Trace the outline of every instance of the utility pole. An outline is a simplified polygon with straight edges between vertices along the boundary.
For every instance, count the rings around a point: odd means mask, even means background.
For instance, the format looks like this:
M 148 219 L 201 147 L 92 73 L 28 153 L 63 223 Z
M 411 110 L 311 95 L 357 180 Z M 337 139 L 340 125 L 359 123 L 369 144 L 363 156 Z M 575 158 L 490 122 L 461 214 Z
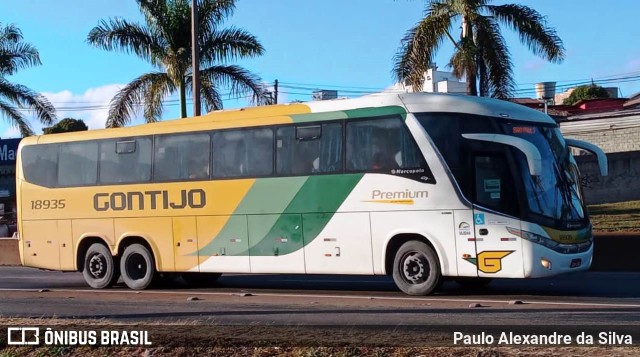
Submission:
M 192 0 L 191 18 L 192 46 L 192 82 L 193 104 L 193 116 L 198 116 L 201 114 L 200 95 L 200 84 L 199 61 L 199 53 L 198 30 L 198 23 L 197 0 Z
M 274 91 L 275 93 L 274 104 L 278 104 L 278 81 L 277 79 L 275 80 Z

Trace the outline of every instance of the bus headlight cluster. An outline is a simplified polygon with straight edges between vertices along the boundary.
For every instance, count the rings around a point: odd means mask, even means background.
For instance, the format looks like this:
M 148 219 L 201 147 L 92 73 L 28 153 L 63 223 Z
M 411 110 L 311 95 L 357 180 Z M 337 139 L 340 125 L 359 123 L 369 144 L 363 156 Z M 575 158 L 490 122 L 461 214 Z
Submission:
M 591 240 L 585 242 L 573 244 L 562 244 L 555 241 L 547 237 L 541 235 L 526 231 L 515 229 L 516 228 L 506 227 L 509 233 L 516 235 L 533 243 L 539 244 L 560 253 L 565 254 L 570 254 L 581 253 L 587 251 L 590 247 L 592 243 Z
M 591 246 L 592 242 L 590 240 L 585 242 L 574 244 L 558 244 L 558 245 L 554 250 L 564 254 L 568 254 L 581 253 L 587 251 Z

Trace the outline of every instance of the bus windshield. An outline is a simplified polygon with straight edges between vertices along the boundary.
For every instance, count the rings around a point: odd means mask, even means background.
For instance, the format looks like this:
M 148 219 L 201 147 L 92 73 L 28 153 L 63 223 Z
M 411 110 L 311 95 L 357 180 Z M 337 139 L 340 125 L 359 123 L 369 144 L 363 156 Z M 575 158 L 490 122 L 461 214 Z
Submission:
M 523 178 L 528 207 L 531 213 L 541 215 L 545 217 L 566 222 L 581 222 L 586 217 L 579 186 L 580 184 L 577 167 L 561 134 L 557 127 L 538 126 L 507 123 L 504 130 L 509 134 L 524 139 L 535 145 L 541 154 L 543 175 L 537 176 L 530 176 L 526 159 L 522 153 L 518 153 L 519 157 L 517 164 Z

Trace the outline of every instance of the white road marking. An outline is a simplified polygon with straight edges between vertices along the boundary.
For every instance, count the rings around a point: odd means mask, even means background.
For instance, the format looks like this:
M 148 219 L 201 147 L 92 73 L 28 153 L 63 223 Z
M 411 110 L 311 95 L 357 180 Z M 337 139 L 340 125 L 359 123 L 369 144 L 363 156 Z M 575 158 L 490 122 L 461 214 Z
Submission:
M 244 293 L 249 293 L 253 296 L 260 297 L 288 297 L 322 299 L 338 299 L 371 300 L 408 301 L 419 302 L 450 302 L 467 303 L 471 302 L 480 303 L 507 304 L 514 299 L 508 300 L 496 300 L 464 298 L 410 297 L 404 297 L 353 295 L 308 294 L 266 293 L 247 290 L 243 290 L 235 292 L 214 292 L 192 291 L 161 291 L 147 290 L 143 291 L 125 290 L 71 289 L 59 289 L 51 288 L 31 289 L 9 288 L 0 288 L 0 292 L 38 292 L 43 289 L 49 292 L 68 292 L 102 294 L 132 294 L 181 295 L 230 296 L 237 296 Z M 640 308 L 640 304 L 599 303 L 597 302 L 566 302 L 527 300 L 521 300 L 525 304 L 568 306 L 614 307 L 625 308 Z

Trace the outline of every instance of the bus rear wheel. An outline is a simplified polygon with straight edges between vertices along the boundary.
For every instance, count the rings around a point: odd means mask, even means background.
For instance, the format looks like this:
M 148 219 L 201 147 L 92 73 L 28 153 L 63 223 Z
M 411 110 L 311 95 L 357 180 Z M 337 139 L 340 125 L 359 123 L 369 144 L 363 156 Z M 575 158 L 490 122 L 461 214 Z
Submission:
M 409 295 L 427 295 L 433 292 L 439 285 L 441 278 L 439 262 L 436 254 L 431 247 L 424 243 L 419 241 L 408 241 L 401 246 L 396 253 L 393 266 L 393 279 L 400 290 Z
M 120 267 L 123 280 L 128 287 L 135 290 L 141 290 L 147 288 L 153 281 L 155 274 L 155 262 L 152 254 L 146 247 L 140 244 L 133 244 L 125 248 L 120 261 Z
M 120 275 L 117 262 L 112 255 L 108 248 L 104 245 L 100 243 L 95 243 L 90 246 L 85 255 L 83 268 L 82 270 L 83 276 L 88 285 L 93 288 L 100 289 L 113 286 L 117 281 Z

